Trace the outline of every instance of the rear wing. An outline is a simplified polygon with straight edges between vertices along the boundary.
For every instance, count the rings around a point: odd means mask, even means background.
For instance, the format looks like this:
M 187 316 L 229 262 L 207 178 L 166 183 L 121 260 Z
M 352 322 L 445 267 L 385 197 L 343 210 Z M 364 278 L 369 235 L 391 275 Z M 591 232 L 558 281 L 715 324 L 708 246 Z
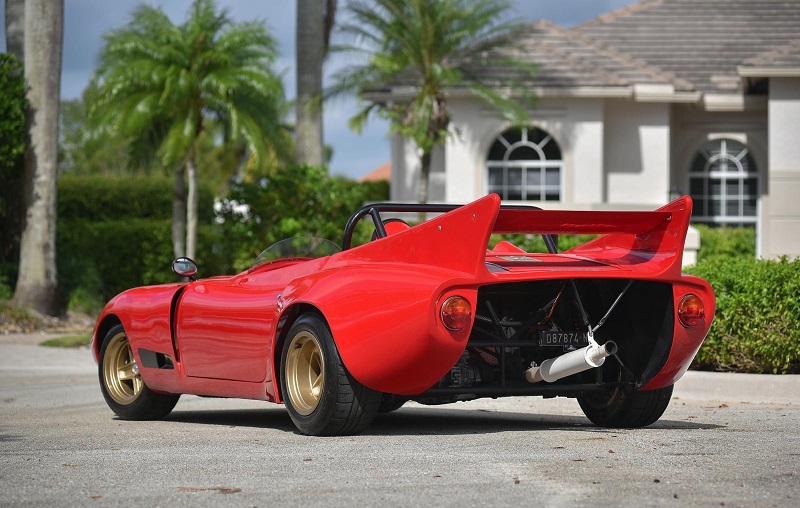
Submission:
M 373 221 L 378 239 L 388 236 L 381 213 L 441 213 L 445 214 L 413 227 L 404 241 L 407 248 L 393 253 L 408 251 L 414 253 L 412 261 L 454 268 L 476 274 L 484 264 L 489 237 L 493 233 L 514 234 L 541 234 L 550 253 L 557 253 L 556 234 L 599 234 L 603 236 L 567 251 L 573 255 L 581 255 L 616 264 L 638 264 L 655 260 L 654 272 L 672 272 L 680 276 L 683 248 L 691 214 L 692 200 L 688 195 L 654 211 L 600 211 L 544 210 L 534 206 L 514 205 L 501 205 L 499 197 L 494 193 L 467 205 L 377 203 L 365 206 L 353 215 L 346 225 L 342 248 L 346 251 L 351 248 L 352 235 L 357 223 L 368 215 Z M 439 241 L 432 240 L 435 231 Z
M 375 203 L 366 205 L 353 214 L 346 225 L 342 245 L 342 250 L 349 250 L 352 245 L 352 236 L 357 223 L 365 217 L 370 217 L 376 229 L 379 238 L 387 236 L 382 213 L 403 214 L 424 213 L 446 213 L 469 205 L 447 204 L 424 204 L 402 203 Z M 531 211 L 542 211 L 540 207 L 525 205 L 500 205 L 500 210 Z

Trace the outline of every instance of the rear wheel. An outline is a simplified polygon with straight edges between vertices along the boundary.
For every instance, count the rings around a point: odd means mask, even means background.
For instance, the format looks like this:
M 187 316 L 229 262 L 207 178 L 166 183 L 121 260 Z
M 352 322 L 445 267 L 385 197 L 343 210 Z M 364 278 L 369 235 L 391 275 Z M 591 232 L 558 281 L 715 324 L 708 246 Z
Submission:
M 327 324 L 317 314 L 307 314 L 300 317 L 291 328 L 283 348 L 281 362 L 281 388 L 284 401 L 292 421 L 302 433 L 310 435 L 352 435 L 363 431 L 373 421 L 381 402 L 381 393 L 363 386 L 348 373 L 341 360 Z
M 669 386 L 655 390 L 639 391 L 628 385 L 622 385 L 609 390 L 577 398 L 585 415 L 595 424 L 602 427 L 627 428 L 636 428 L 650 425 L 658 420 L 664 413 L 670 401 L 674 386 Z
M 160 419 L 169 414 L 177 403 L 180 395 L 154 393 L 145 385 L 142 379 L 126 333 L 122 325 L 116 325 L 106 334 L 101 347 L 98 367 L 101 390 L 108 405 L 120 418 L 128 420 L 147 420 Z

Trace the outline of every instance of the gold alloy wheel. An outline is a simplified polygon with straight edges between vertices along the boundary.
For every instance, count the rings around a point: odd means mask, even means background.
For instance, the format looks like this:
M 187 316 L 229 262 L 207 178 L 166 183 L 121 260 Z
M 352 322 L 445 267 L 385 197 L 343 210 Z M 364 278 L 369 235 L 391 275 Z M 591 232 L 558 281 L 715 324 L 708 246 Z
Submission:
M 144 386 L 127 337 L 123 331 L 111 338 L 106 347 L 103 362 L 103 377 L 106 389 L 111 398 L 117 403 L 124 406 L 130 405 L 137 400 Z
M 318 339 L 315 335 L 308 331 L 303 330 L 293 337 L 287 354 L 285 367 L 287 396 L 296 412 L 303 416 L 308 416 L 315 410 L 321 398 L 325 373 L 325 367 L 322 349 Z

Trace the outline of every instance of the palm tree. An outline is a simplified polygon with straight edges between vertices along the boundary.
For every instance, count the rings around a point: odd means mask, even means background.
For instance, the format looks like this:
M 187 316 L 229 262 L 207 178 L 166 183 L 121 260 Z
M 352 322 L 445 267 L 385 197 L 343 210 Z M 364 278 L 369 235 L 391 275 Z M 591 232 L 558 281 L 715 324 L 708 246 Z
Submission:
M 408 102 L 362 102 L 362 109 L 350 121 L 352 127 L 359 132 L 374 113 L 389 119 L 394 132 L 411 140 L 419 150 L 421 167 L 418 185 L 418 201 L 427 203 L 431 156 L 434 146 L 443 144 L 449 135 L 450 116 L 447 93 L 455 89 L 469 90 L 515 124 L 520 125 L 527 121 L 526 105 L 528 96 L 515 97 L 499 93 L 486 83 L 486 66 L 494 62 L 501 61 L 519 68 L 525 78 L 532 76 L 533 67 L 512 57 L 509 51 L 514 41 L 510 35 L 521 26 L 512 21 L 502 21 L 510 5 L 507 0 L 352 0 L 348 5 L 348 20 L 339 30 L 354 39 L 350 45 L 338 46 L 335 51 L 345 51 L 367 58 L 365 63 L 350 66 L 334 74 L 335 84 L 327 93 L 333 95 L 356 91 L 361 96 L 370 91 L 387 85 L 408 84 L 414 89 Z
M 24 184 L 25 188 L 25 210 L 24 225 L 20 242 L 20 263 L 14 298 L 16 304 L 33 308 L 42 313 L 56 315 L 61 311 L 57 296 L 56 249 L 56 207 L 59 106 L 62 53 L 64 0 L 27 0 L 25 4 L 24 27 L 24 73 L 27 89 L 28 107 L 26 113 L 26 122 L 29 127 L 25 158 Z
M 175 255 L 195 256 L 197 236 L 198 179 L 197 170 L 197 139 L 205 129 L 219 129 L 219 136 L 232 144 L 243 143 L 256 167 L 265 167 L 286 151 L 280 120 L 284 111 L 283 84 L 271 69 L 276 56 L 275 42 L 260 22 L 234 23 L 225 11 L 219 12 L 213 0 L 194 0 L 183 25 L 174 25 L 161 9 L 142 4 L 136 9 L 129 24 L 106 35 L 96 76 L 98 89 L 90 110 L 90 120 L 97 128 L 115 131 L 129 138 L 132 155 L 160 156 L 164 166 L 175 169 L 175 198 L 173 204 L 172 238 Z M 185 181 L 188 175 L 188 200 Z
M 296 84 L 297 88 L 295 142 L 296 162 L 319 166 L 323 165 L 323 131 L 321 110 L 322 78 L 323 63 L 327 47 L 324 28 L 326 0 L 297 0 L 296 25 Z

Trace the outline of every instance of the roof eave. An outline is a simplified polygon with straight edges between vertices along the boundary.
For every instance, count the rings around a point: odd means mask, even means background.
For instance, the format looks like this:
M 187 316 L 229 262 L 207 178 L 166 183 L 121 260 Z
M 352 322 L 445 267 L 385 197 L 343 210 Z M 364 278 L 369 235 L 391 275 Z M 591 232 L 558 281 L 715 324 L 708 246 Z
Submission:
M 542 98 L 631 98 L 638 102 L 696 103 L 702 99 L 702 93 L 694 91 L 676 91 L 672 85 L 627 85 L 623 86 L 582 86 L 560 87 L 539 87 L 535 86 L 528 89 L 534 96 Z M 398 101 L 403 102 L 411 100 L 416 92 L 416 87 L 403 86 L 371 91 L 362 95 L 362 99 L 374 102 L 382 103 Z M 463 98 L 474 97 L 470 90 L 449 90 L 447 95 L 451 98 Z M 511 89 L 505 92 L 511 94 Z
M 737 73 L 742 77 L 757 77 L 768 78 L 787 77 L 791 78 L 796 77 L 800 77 L 800 67 L 778 66 L 737 66 Z
M 701 93 L 694 91 L 676 91 L 672 84 L 635 84 L 633 87 L 633 97 L 638 102 L 663 103 L 694 103 L 699 101 L 702 97 Z
M 738 93 L 707 93 L 703 95 L 703 106 L 706 111 L 735 111 L 737 112 L 763 109 L 766 105 L 767 97 L 763 95 L 749 95 Z

